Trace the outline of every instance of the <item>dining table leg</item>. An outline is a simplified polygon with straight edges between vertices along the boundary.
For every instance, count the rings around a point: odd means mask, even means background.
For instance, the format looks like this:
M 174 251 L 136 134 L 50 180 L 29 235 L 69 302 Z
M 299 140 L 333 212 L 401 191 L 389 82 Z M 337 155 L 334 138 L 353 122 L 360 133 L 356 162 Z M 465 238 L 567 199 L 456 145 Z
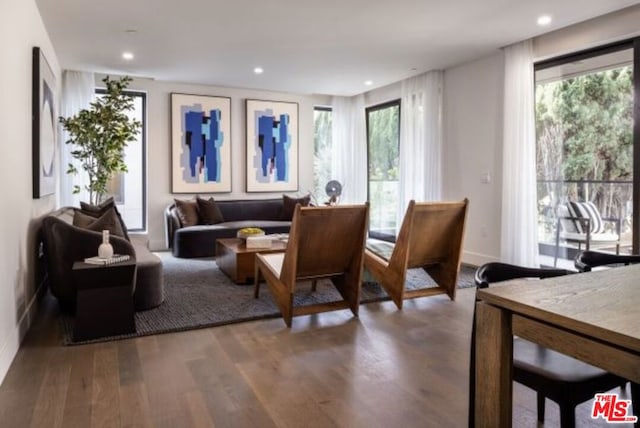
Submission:
M 510 312 L 483 302 L 477 302 L 476 307 L 476 323 L 475 406 L 475 426 L 491 428 L 502 427 L 508 428 L 512 426 L 512 373 L 513 351 L 513 338 Z

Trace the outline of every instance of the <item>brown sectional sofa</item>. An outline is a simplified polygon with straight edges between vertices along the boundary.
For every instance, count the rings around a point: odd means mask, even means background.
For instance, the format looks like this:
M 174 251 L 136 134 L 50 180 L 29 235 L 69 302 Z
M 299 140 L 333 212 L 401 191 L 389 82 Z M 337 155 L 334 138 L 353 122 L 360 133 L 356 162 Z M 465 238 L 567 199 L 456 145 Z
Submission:
M 167 248 L 171 248 L 174 256 L 183 258 L 208 257 L 214 256 L 216 247 L 215 240 L 222 238 L 231 238 L 236 236 L 238 230 L 245 227 L 258 227 L 264 230 L 267 234 L 274 233 L 288 233 L 291 225 L 291 220 L 283 220 L 283 198 L 276 199 L 215 201 L 216 205 L 220 210 L 225 222 L 212 225 L 199 225 L 184 227 L 176 210 L 175 203 L 168 206 L 165 211 L 165 227 Z

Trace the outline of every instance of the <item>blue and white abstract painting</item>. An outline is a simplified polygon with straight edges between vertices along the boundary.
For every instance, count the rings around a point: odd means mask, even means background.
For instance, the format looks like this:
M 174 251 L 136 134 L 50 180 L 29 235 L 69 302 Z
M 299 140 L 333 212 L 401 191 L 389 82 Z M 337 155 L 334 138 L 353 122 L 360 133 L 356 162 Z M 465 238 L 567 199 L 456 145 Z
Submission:
M 298 191 L 298 103 L 254 100 L 247 100 L 247 192 L 265 192 Z
M 179 94 L 173 93 L 171 97 L 172 107 L 172 162 L 173 166 L 172 183 L 172 193 L 194 193 L 231 192 L 231 185 L 230 98 Z

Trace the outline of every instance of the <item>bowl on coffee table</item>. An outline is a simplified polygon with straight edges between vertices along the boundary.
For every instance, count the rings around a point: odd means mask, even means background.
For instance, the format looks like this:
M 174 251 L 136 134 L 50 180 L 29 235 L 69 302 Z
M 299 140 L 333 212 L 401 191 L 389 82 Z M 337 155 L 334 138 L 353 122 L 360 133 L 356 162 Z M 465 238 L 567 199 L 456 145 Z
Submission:
M 237 231 L 237 237 L 244 240 L 249 237 L 263 236 L 265 235 L 265 231 L 259 228 L 250 227 L 246 228 L 243 228 Z

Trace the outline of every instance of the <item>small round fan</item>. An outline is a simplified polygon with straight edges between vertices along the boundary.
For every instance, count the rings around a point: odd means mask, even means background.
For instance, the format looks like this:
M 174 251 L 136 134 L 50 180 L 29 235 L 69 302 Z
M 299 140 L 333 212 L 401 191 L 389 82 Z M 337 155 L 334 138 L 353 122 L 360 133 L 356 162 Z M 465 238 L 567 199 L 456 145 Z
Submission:
M 341 194 L 342 190 L 342 186 L 340 182 L 336 180 L 332 180 L 327 183 L 325 188 L 326 194 L 330 197 L 339 197 Z
M 324 204 L 328 205 L 335 205 L 337 204 L 342 191 L 342 185 L 339 181 L 335 180 L 331 180 L 326 184 L 325 189 L 326 193 L 329 197 L 329 201 Z

